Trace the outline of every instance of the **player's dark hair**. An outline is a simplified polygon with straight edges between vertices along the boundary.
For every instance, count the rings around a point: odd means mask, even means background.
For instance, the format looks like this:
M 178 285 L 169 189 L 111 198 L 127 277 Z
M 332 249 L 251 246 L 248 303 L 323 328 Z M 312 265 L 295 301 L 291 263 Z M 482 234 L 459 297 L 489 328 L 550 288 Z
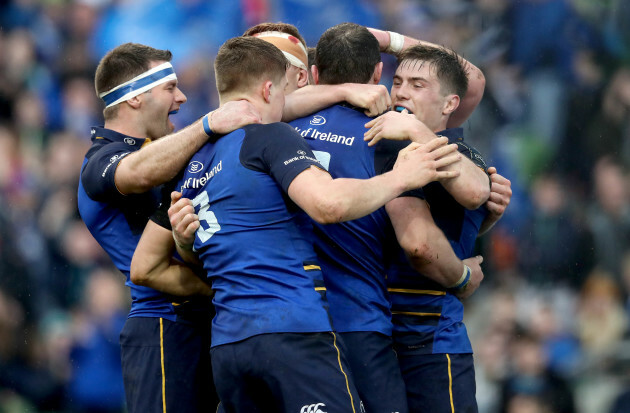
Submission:
M 101 93 L 106 92 L 119 85 L 149 70 L 149 66 L 152 62 L 161 61 L 171 61 L 172 57 L 172 53 L 168 50 L 155 49 L 155 48 L 141 44 L 133 43 L 125 43 L 111 50 L 100 60 L 95 73 L 95 89 L 98 96 Z M 103 112 L 105 120 L 115 117 L 117 113 L 119 105 L 115 105 L 105 109 Z
M 289 63 L 281 51 L 272 44 L 255 37 L 235 37 L 227 41 L 220 47 L 214 63 L 217 90 L 220 95 L 237 91 L 246 91 L 257 82 L 268 79 L 275 83 L 280 81 L 285 74 Z
M 252 36 L 256 34 L 271 31 L 276 31 L 288 34 L 293 36 L 297 38 L 303 44 L 306 49 L 307 46 L 305 40 L 299 32 L 296 26 L 287 23 L 279 22 L 275 23 L 265 22 L 256 25 L 246 30 L 243 34 L 243 36 Z
M 319 40 L 316 49 L 315 61 L 319 74 L 319 80 L 320 84 L 368 83 L 374 72 L 375 67 L 381 60 L 378 40 L 365 27 L 352 23 L 343 23 L 326 30 Z
M 457 53 L 450 49 L 426 46 L 418 44 L 405 49 L 398 56 L 398 64 L 401 65 L 429 64 L 431 69 L 434 70 L 439 81 L 442 91 L 447 94 L 455 94 L 462 98 L 465 96 L 468 88 L 468 76 L 464 61 Z
M 315 63 L 316 48 L 314 47 L 309 47 L 307 48 L 308 56 L 308 70 L 309 84 L 314 84 L 314 80 L 313 80 L 311 68 Z

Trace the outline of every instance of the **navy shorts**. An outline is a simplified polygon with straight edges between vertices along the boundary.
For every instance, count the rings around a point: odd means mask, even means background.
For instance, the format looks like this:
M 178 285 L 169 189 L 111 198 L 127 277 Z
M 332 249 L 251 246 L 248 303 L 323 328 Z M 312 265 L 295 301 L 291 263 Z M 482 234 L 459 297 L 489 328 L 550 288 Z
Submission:
M 392 339 L 384 334 L 373 332 L 347 332 L 345 333 L 338 333 L 344 353 L 347 359 L 358 391 L 366 411 L 372 413 L 408 413 L 406 392 L 397 357 L 392 347 Z
M 296 413 L 361 413 L 359 398 L 344 357 L 340 351 L 335 333 L 328 332 L 324 333 L 278 333 L 258 335 L 235 343 L 221 345 L 211 349 L 214 378 L 221 401 L 221 411 L 227 413 L 287 412 Z
M 411 413 L 427 412 L 438 413 L 477 413 L 478 409 L 475 395 L 476 389 L 473 354 L 398 354 L 401 370 L 406 384 L 409 409 Z
M 129 413 L 157 413 L 184 412 L 188 413 L 215 412 L 218 401 L 212 378 L 211 362 L 209 354 L 210 342 L 210 322 L 174 322 L 160 318 L 133 317 L 127 320 L 120 336 L 123 379 Z

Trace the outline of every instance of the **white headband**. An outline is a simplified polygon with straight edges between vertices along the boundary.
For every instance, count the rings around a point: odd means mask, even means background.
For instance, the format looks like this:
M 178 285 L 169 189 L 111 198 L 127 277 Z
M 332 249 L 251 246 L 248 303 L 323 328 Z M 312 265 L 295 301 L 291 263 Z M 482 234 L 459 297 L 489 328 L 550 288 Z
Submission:
M 99 97 L 105 101 L 106 108 L 110 107 L 139 95 L 153 88 L 158 85 L 177 78 L 173 68 L 170 62 L 166 62 L 161 64 L 106 92 L 100 94 Z
M 300 59 L 288 52 L 284 51 L 281 50 L 291 65 L 295 66 L 301 69 L 309 71 L 308 70 L 308 69 Z

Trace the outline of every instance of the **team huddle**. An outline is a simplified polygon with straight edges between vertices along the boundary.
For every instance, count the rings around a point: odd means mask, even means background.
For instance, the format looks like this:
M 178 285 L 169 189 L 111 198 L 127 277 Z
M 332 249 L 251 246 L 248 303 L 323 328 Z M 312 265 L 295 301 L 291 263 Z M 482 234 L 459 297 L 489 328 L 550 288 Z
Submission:
M 176 133 L 170 119 L 187 100 L 178 86 L 170 52 L 130 42 L 107 52 L 96 69 L 95 90 L 105 103 L 104 126 L 92 128 L 92 145 L 82 165 L 79 187 L 79 211 L 88 228 L 126 278 L 133 299 L 129 316 L 119 339 L 128 412 L 289 412 L 293 413 L 374 412 L 477 412 L 473 352 L 463 320 L 463 299 L 473 294 L 483 280 L 482 257 L 473 256 L 475 241 L 501 218 L 511 198 L 510 182 L 484 163 L 483 156 L 464 140 L 462 125 L 482 98 L 485 80 L 479 69 L 449 49 L 394 33 L 346 23 L 329 28 L 310 51 L 294 25 L 264 22 L 223 43 L 213 63 L 220 107 Z M 398 64 L 390 93 L 380 84 L 383 67 L 381 52 L 396 54 Z

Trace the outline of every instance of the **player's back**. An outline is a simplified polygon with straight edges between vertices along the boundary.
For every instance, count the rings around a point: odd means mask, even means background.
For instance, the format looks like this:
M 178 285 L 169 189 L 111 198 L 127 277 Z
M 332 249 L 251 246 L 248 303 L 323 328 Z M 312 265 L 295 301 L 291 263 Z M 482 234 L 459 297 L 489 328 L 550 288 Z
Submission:
M 179 185 L 185 197 L 193 200 L 201 225 L 196 234 L 194 246 L 200 257 L 215 292 L 214 302 L 217 314 L 213 322 L 213 346 L 237 341 L 259 334 L 285 332 L 307 332 L 330 331 L 330 325 L 321 294 L 315 290 L 323 287 L 322 277 L 312 245 L 312 233 L 304 232 L 297 226 L 297 217 L 304 213 L 292 203 L 286 194 L 286 189 L 293 178 L 303 170 L 292 165 L 304 165 L 305 151 L 283 153 L 283 139 L 295 133 L 287 124 L 276 123 L 267 125 L 249 125 L 204 146 L 193 156 Z M 309 150 L 297 136 L 293 136 L 304 148 Z
M 383 244 L 386 238 L 386 228 L 390 224 L 383 207 L 373 213 L 359 219 L 331 225 L 314 224 L 316 239 L 315 245 L 322 267 L 335 330 L 339 332 L 364 331 L 376 331 L 387 335 L 391 334 L 390 314 L 384 277 Z M 362 111 L 345 105 L 335 105 L 321 111 L 314 115 L 293 121 L 291 124 L 310 146 L 320 162 L 334 178 L 350 178 L 367 179 L 375 176 L 374 161 L 375 150 L 363 141 L 364 124 L 371 120 Z

